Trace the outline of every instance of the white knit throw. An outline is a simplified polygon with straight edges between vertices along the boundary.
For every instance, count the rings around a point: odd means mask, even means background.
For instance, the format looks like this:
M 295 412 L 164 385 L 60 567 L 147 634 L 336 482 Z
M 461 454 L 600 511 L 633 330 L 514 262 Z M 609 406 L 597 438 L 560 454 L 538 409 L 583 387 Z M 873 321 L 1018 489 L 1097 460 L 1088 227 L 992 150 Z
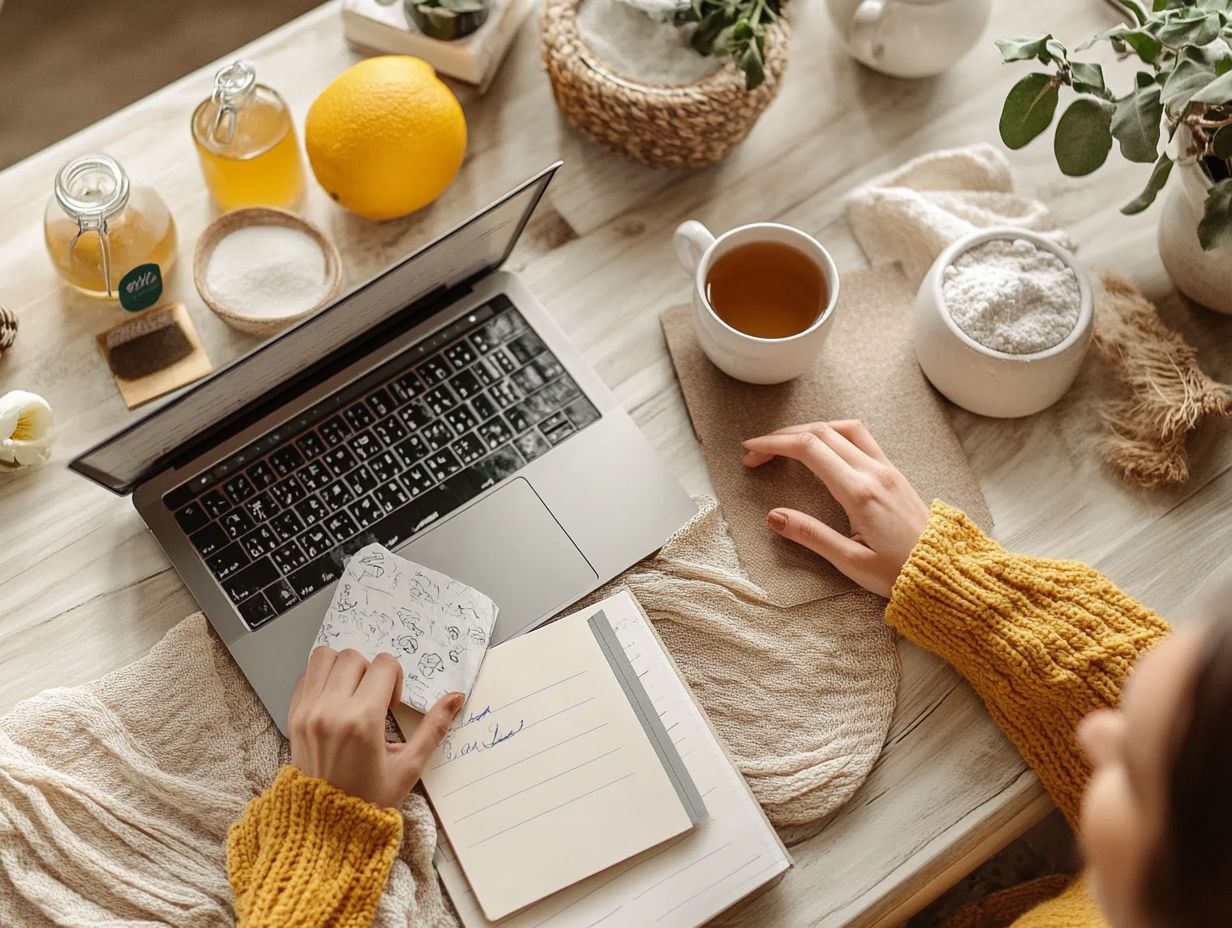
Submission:
M 233 901 L 225 870 L 225 831 L 289 758 L 287 745 L 204 618 L 199 613 L 180 622 L 144 658 L 91 684 L 47 691 L 23 703 L 0 722 L 0 926 L 159 924 L 197 928 L 233 924 Z M 844 607 L 844 595 L 786 610 L 769 606 L 760 590 L 744 579 L 712 501 L 703 500 L 701 513 L 658 554 L 619 578 L 640 599 L 772 820 L 780 824 L 816 821 L 842 804 L 861 783 L 879 753 L 893 709 L 898 669 L 893 640 L 877 609 Z M 436 830 L 426 801 L 415 792 L 403 808 L 407 831 L 374 924 L 382 928 L 441 928 L 457 925 L 431 866 Z

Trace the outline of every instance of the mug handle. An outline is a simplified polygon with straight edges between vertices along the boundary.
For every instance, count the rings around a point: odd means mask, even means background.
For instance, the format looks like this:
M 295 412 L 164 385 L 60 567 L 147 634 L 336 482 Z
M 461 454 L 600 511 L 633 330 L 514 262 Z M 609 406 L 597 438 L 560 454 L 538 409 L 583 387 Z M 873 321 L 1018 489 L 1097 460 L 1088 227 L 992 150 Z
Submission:
M 880 30 L 888 5 L 887 0 L 861 0 L 853 15 L 849 37 L 853 53 L 857 58 L 867 61 L 876 61 L 881 59 L 884 53 L 884 46 L 880 40 Z
M 701 222 L 694 220 L 687 220 L 678 226 L 674 234 L 674 243 L 677 256 L 682 267 L 691 274 L 695 272 L 707 250 L 714 244 L 715 238 Z

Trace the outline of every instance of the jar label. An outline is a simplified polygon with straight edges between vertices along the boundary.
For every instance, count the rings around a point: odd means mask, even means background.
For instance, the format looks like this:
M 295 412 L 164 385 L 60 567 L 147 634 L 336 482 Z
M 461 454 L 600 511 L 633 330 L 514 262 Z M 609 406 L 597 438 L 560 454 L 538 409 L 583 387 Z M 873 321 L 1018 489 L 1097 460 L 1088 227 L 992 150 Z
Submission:
M 119 299 L 122 307 L 131 312 L 142 310 L 154 304 L 163 293 L 163 283 L 159 266 L 153 263 L 136 266 L 122 278 L 118 286 Z

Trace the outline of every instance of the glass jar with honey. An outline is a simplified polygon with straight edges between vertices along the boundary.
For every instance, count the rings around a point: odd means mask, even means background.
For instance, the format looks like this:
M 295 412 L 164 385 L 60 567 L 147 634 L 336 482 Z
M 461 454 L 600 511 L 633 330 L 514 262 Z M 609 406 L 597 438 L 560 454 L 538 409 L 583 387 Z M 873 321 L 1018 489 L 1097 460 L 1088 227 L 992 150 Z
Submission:
M 251 206 L 291 207 L 298 201 L 303 189 L 302 161 L 289 109 L 283 100 L 273 89 L 257 83 L 254 68 L 245 61 L 237 61 L 216 73 L 213 94 L 197 107 L 192 117 L 191 128 L 206 183 L 216 203 L 225 211 Z
M 44 219 L 45 240 L 54 268 L 67 283 L 88 296 L 119 300 L 125 309 L 138 310 L 152 304 L 162 294 L 163 278 L 175 263 L 177 250 L 175 223 L 162 198 L 150 187 L 131 187 L 127 173 L 118 162 L 103 153 L 90 153 L 70 160 L 56 175 L 53 194 L 46 207 Z

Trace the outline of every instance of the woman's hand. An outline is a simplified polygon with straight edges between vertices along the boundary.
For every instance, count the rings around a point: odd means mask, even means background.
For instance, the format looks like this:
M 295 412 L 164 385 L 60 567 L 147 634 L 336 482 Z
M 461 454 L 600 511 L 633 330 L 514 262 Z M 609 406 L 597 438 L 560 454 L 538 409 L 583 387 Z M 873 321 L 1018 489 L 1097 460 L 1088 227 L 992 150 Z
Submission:
M 400 700 L 403 672 L 396 658 L 383 652 L 370 662 L 352 648 L 339 652 L 324 646 L 313 649 L 307 669 L 296 684 L 290 705 L 291 763 L 307 775 L 319 778 L 347 793 L 369 801 L 381 808 L 399 808 L 421 776 L 427 761 L 442 741 L 465 697 L 460 693 L 449 693 L 433 706 L 405 744 L 390 744 L 385 741 L 385 713 Z
M 807 513 L 777 507 L 766 517 L 771 529 L 817 553 L 862 587 L 887 598 L 904 564 L 923 531 L 929 516 L 929 509 L 899 471 L 890 463 L 861 421 L 849 420 L 798 425 L 745 441 L 745 467 L 760 467 L 777 456 L 792 458 L 808 466 L 845 510 L 853 533 L 848 538 Z

